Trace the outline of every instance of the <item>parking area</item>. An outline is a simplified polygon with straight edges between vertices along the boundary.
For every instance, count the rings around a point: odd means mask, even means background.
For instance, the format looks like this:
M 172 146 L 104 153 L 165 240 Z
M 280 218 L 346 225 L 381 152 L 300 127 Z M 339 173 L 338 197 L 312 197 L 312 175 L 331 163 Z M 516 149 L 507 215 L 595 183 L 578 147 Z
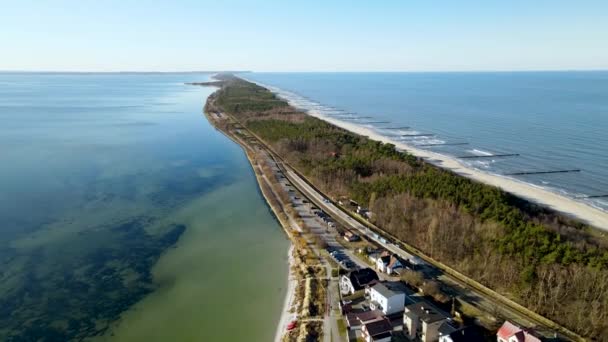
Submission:
M 341 238 L 338 225 L 329 215 L 317 207 L 308 200 L 297 190 L 293 186 L 282 173 L 280 169 L 273 160 L 269 158 L 269 163 L 272 167 L 273 171 L 276 176 L 279 183 L 288 194 L 291 203 L 304 224 L 310 231 L 310 233 L 321 239 L 323 248 L 336 263 L 343 269 L 347 271 L 354 270 L 366 266 L 365 264 L 353 257 L 352 252 L 343 247 L 336 239 Z

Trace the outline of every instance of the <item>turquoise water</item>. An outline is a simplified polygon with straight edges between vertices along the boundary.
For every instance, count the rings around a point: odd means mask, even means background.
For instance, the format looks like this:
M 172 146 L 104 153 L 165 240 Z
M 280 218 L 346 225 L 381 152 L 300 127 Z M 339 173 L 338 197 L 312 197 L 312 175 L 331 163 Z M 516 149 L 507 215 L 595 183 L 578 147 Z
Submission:
M 206 98 L 214 89 L 188 86 L 184 82 L 208 80 L 207 74 L 62 74 L 0 73 L 0 247 L 0 340 L 25 340 L 60 341 L 96 336 L 112 339 L 137 341 L 164 340 L 169 336 L 195 340 L 209 338 L 242 341 L 272 339 L 282 303 L 287 272 L 286 257 L 288 242 L 257 190 L 255 179 L 241 148 L 212 128 L 201 113 Z M 248 332 L 247 337 L 229 330 L 235 324 Z
M 593 72 L 543 72 L 413 73 L 255 73 L 243 74 L 246 78 L 268 85 L 303 108 L 373 128 L 383 135 L 441 153 L 453 156 L 500 154 L 520 154 L 515 157 L 472 159 L 464 160 L 472 167 L 499 175 L 524 171 L 540 171 L 578 169 L 582 171 L 573 173 L 512 176 L 517 179 L 576 199 L 608 211 L 608 197 L 582 198 L 591 195 L 608 195 L 608 71 Z M 400 137 L 407 134 L 432 134 L 434 136 Z M 421 146 L 444 143 L 464 145 Z M 397 129 L 386 129 L 406 126 L 411 128 Z

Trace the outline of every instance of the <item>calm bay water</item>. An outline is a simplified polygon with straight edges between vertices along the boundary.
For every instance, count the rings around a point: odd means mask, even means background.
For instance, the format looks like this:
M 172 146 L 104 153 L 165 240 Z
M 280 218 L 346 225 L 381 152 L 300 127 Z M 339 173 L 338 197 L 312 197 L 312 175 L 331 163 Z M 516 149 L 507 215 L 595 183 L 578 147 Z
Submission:
M 513 176 L 519 180 L 563 194 L 608 211 L 608 197 L 586 198 L 581 197 L 608 194 L 608 72 L 534 72 L 488 73 L 257 73 L 243 74 L 246 78 L 266 85 L 303 108 L 373 128 L 382 134 L 426 149 L 452 156 L 503 154 L 520 154 L 514 157 L 473 159 L 465 160 L 472 167 L 492 173 L 503 175 L 516 172 L 580 169 L 580 172 L 571 173 Z M 432 136 L 400 137 L 408 134 L 432 134 Z M 446 143 L 458 145 L 427 146 Z
M 241 149 L 211 127 L 200 112 L 206 98 L 214 89 L 188 86 L 182 83 L 209 79 L 206 74 L 58 74 L 0 73 L 0 266 L 0 340 L 64 340 L 98 336 L 103 340 L 136 341 L 199 340 L 264 341 L 272 339 L 282 304 L 287 273 L 286 257 L 288 242 L 257 190 L 255 178 Z

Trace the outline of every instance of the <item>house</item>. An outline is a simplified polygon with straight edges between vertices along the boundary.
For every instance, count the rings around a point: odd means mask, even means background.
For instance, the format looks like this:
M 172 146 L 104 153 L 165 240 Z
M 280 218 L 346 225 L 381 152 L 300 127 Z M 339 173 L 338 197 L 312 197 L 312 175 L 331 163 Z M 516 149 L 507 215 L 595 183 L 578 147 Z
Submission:
M 345 317 L 347 325 L 350 329 L 357 329 L 361 328 L 362 324 L 372 321 L 375 321 L 383 317 L 383 313 L 379 310 L 369 310 L 367 311 L 346 313 Z
M 403 262 L 395 255 L 392 255 L 387 266 L 386 267 L 386 273 L 388 274 L 397 273 L 404 268 Z
M 349 242 L 352 242 L 360 240 L 360 237 L 352 232 L 347 230 L 344 234 L 344 239 Z
M 484 342 L 485 340 L 476 328 L 468 326 L 469 327 L 460 327 L 454 322 L 450 320 L 445 322 L 438 328 L 439 342 Z
M 340 280 L 340 285 L 341 293 L 344 295 L 352 294 L 357 291 L 364 289 L 365 286 L 375 281 L 379 280 L 378 276 L 375 271 L 370 268 L 364 268 L 366 269 L 355 270 L 346 275 L 343 275 Z
M 373 251 L 370 253 L 368 255 L 369 260 L 377 267 L 377 262 L 380 257 L 391 255 L 386 251 L 382 251 L 381 253 L 378 249 L 377 251 Z
M 378 270 L 378 271 L 386 273 L 386 267 L 390 261 L 391 256 L 386 254 L 379 257 L 378 258 L 376 263 L 376 267 Z
M 439 340 L 439 327 L 450 318 L 450 316 L 434 307 L 425 301 L 416 303 L 405 306 L 404 317 L 404 333 L 411 340 L 417 340 L 423 342 L 434 342 Z
M 389 320 L 385 317 L 377 320 L 364 323 L 361 330 L 363 339 L 367 342 L 390 342 L 392 338 L 392 326 Z
M 404 268 L 403 262 L 396 255 L 392 254 L 393 255 L 385 255 L 378 258 L 376 262 L 376 266 L 379 271 L 389 274 L 395 273 L 399 270 Z
M 389 287 L 388 283 L 377 283 L 371 287 L 366 291 L 369 293 L 370 303 L 370 307 L 375 310 L 380 310 L 385 315 L 390 315 L 404 310 L 405 302 L 405 293 Z
M 505 321 L 497 333 L 497 342 L 539 342 L 541 341 L 538 337 L 534 336 L 530 330 L 523 329 L 508 321 Z

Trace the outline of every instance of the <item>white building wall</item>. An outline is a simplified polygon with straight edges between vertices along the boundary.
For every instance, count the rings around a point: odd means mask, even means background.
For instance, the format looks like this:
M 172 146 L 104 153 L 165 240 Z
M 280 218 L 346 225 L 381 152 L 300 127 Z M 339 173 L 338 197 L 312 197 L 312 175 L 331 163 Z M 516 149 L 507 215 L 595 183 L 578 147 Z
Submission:
M 385 314 L 388 314 L 387 315 L 402 311 L 404 310 L 405 300 L 405 294 L 403 293 L 399 293 L 387 299 L 387 308 Z
M 423 322 L 422 331 L 422 341 L 425 342 L 437 342 L 439 338 L 439 335 L 438 330 L 441 325 L 445 320 L 441 320 L 428 324 L 424 324 Z
M 340 280 L 340 289 L 342 294 L 350 294 L 354 293 L 354 289 L 351 282 L 349 277 L 345 275 L 343 275 Z
M 417 317 L 410 317 L 406 315 L 404 315 L 404 321 L 405 333 L 410 340 L 414 339 L 416 334 L 416 331 L 418 327 L 418 321 Z

